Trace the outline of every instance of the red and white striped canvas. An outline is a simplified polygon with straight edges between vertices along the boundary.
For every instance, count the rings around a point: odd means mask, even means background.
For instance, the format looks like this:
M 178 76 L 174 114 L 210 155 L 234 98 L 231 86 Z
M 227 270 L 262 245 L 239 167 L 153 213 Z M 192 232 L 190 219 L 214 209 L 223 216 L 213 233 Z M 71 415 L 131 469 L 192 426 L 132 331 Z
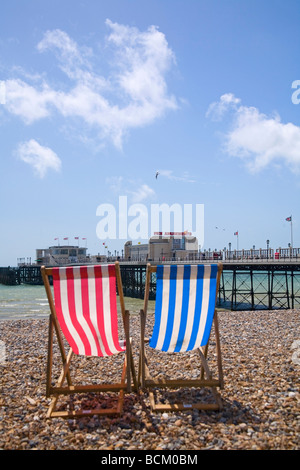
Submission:
M 53 283 L 56 312 L 60 326 L 65 337 L 75 354 L 91 356 L 108 356 L 125 350 L 124 342 L 120 342 L 118 336 L 118 327 L 116 289 L 116 273 L 114 265 L 98 265 L 94 266 L 81 266 L 53 268 Z

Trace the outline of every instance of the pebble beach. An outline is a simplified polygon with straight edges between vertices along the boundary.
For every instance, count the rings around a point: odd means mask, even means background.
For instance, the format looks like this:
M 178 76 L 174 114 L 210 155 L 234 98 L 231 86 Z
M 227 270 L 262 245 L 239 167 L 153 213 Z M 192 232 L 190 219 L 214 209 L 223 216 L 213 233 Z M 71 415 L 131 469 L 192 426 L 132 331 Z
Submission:
M 300 449 L 299 428 L 299 391 L 300 349 L 299 310 L 275 310 L 269 311 L 241 312 L 219 311 L 219 324 L 225 386 L 222 391 L 223 407 L 221 411 L 209 411 L 189 410 L 181 412 L 152 413 L 147 392 L 125 394 L 123 414 L 119 417 L 103 417 L 95 416 L 73 419 L 52 418 L 45 419 L 50 400 L 45 395 L 48 319 L 4 320 L 0 322 L 1 357 L 0 362 L 0 450 L 100 450 L 119 451 L 136 450 L 148 451 L 253 450 L 296 450 Z M 180 355 L 149 352 L 149 362 L 153 365 L 155 374 L 161 369 L 171 379 L 182 372 L 184 366 L 192 376 L 197 372 L 198 357 L 193 352 Z M 123 359 L 122 354 L 114 358 L 114 364 L 109 357 L 103 367 L 97 359 L 76 357 L 74 373 L 79 379 L 84 372 L 89 377 L 94 374 L 112 380 L 118 378 Z M 137 369 L 140 326 L 139 315 L 135 314 L 130 316 L 130 326 L 135 364 Z M 211 366 L 214 367 L 213 337 L 211 343 Z M 82 398 L 89 401 L 99 399 L 91 396 Z M 148 314 L 149 327 L 153 319 L 153 315 Z

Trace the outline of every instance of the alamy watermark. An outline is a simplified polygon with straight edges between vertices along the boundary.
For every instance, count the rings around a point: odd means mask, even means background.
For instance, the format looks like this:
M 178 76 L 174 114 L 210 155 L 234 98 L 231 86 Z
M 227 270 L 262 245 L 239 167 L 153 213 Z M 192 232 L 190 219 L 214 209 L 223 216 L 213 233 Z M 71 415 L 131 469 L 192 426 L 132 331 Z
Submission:
M 291 348 L 295 351 L 293 352 L 292 356 L 292 362 L 295 364 L 300 365 L 300 340 L 295 340 L 292 344 Z
M 6 86 L 5 81 L 1 81 L 0 79 L 0 105 L 5 105 L 6 103 Z
M 292 95 L 291 99 L 293 104 L 299 104 L 300 102 L 300 80 L 294 80 L 292 84 L 292 88 L 297 90 L 293 92 Z
M 4 341 L 0 340 L 0 365 L 4 365 L 5 364 L 6 356 L 6 349 Z
M 97 207 L 96 214 L 101 218 L 96 227 L 96 234 L 99 239 L 122 239 L 127 240 L 148 239 L 154 235 L 158 235 L 174 236 L 174 238 L 181 238 L 186 234 L 197 237 L 199 246 L 204 246 L 204 204 L 182 204 L 174 203 L 171 206 L 165 203 L 161 204 L 151 204 L 150 210 L 145 204 L 137 203 L 128 206 L 127 196 L 119 196 L 118 208 L 112 204 L 106 203 L 101 204 Z

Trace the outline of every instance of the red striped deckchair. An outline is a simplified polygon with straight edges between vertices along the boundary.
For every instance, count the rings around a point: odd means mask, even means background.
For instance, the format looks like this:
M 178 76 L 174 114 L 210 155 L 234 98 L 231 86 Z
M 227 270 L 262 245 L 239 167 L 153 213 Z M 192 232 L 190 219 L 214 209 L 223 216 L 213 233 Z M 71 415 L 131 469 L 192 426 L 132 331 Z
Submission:
M 151 409 L 159 411 L 185 410 L 191 408 L 214 410 L 222 408 L 221 398 L 215 387 L 223 388 L 223 377 L 216 304 L 222 268 L 222 263 L 210 265 L 175 265 L 147 266 L 144 307 L 141 311 L 141 335 L 139 373 L 139 380 L 142 387 L 149 390 Z M 145 333 L 148 299 L 152 273 L 156 273 L 156 295 L 153 332 L 149 340 L 149 347 L 168 354 L 183 353 L 190 351 L 199 351 L 201 366 L 198 379 L 188 378 L 185 373 L 184 379 L 152 379 L 145 349 Z M 198 401 L 194 403 L 186 402 L 167 404 L 156 404 L 153 389 L 158 388 L 185 388 L 187 387 L 210 387 L 213 393 L 213 403 L 207 401 L 203 403 Z M 213 378 L 207 359 L 208 345 L 213 322 L 215 327 L 215 342 L 217 361 L 218 379 Z M 176 368 L 176 359 L 174 355 L 174 368 Z
M 136 386 L 135 375 L 129 333 L 129 313 L 125 308 L 119 264 L 112 265 L 78 266 L 48 268 L 42 267 L 41 270 L 51 312 L 50 316 L 46 392 L 47 397 L 53 396 L 48 412 L 47 417 L 52 417 L 56 416 L 65 417 L 86 416 L 88 414 L 110 414 L 121 413 L 123 405 L 124 391 L 131 392 L 131 375 Z M 124 365 L 120 382 L 111 384 L 103 383 L 96 385 L 74 385 L 71 377 L 70 368 L 73 355 L 105 357 L 114 355 L 125 351 Z M 56 411 L 57 400 L 60 395 L 70 395 L 79 393 L 108 392 L 119 392 L 118 405 L 111 407 L 61 411 Z M 52 386 L 53 342 L 53 329 L 55 329 L 63 365 L 62 371 L 56 386 Z M 119 297 L 125 336 L 125 340 L 121 341 L 118 335 L 117 286 Z M 70 345 L 70 353 L 66 356 L 64 345 L 65 340 Z M 53 294 L 51 288 L 49 278 L 51 276 L 53 280 Z M 68 383 L 63 386 L 65 379 Z

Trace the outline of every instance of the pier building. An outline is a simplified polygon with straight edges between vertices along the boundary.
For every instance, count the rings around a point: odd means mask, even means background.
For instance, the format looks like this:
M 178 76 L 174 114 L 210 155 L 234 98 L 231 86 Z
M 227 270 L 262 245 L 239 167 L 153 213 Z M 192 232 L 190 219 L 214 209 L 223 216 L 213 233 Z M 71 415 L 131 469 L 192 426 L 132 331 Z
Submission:
M 58 265 L 61 266 L 65 264 L 80 263 L 84 264 L 89 262 L 90 260 L 87 254 L 87 248 L 75 246 L 67 245 L 61 246 L 52 246 L 46 249 L 36 249 L 36 261 L 37 265 L 54 266 Z
M 185 261 L 194 260 L 198 254 L 198 241 L 196 237 L 190 235 L 185 232 L 167 232 L 163 234 L 162 232 L 157 232 L 149 239 L 148 243 L 142 244 L 140 243 L 133 245 L 131 241 L 127 241 L 124 246 L 125 261 L 161 261 L 172 260 Z

